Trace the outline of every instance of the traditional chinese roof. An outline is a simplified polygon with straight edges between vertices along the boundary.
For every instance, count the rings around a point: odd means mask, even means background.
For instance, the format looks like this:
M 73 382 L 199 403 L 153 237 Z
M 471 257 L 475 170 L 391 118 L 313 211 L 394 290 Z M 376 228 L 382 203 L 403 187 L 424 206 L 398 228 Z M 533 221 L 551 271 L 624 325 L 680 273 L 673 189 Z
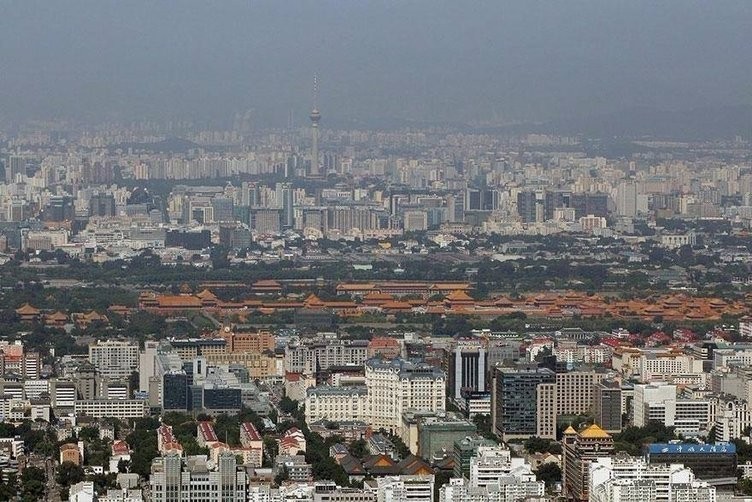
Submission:
M 16 308 L 16 313 L 19 315 L 31 316 L 32 315 L 39 315 L 41 311 L 27 303 L 26 303 L 17 309 Z
M 609 434 L 596 424 L 592 424 L 581 432 L 579 435 L 581 438 L 590 439 L 608 439 L 612 436 Z

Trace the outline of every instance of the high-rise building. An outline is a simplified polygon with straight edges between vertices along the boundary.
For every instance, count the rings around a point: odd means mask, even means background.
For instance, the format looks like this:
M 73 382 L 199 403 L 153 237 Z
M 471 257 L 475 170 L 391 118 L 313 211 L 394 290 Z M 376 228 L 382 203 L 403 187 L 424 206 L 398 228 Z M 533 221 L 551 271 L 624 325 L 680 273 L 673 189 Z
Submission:
M 604 193 L 573 193 L 570 197 L 570 207 L 574 208 L 576 219 L 590 215 L 604 217 L 608 217 L 608 195 Z
M 548 368 L 540 368 L 536 365 L 522 365 L 515 367 L 497 367 L 494 371 L 492 390 L 492 422 L 494 433 L 504 440 L 511 438 L 524 438 L 539 435 L 538 421 L 539 407 L 545 404 L 549 411 L 545 415 L 555 414 L 555 399 L 551 400 L 550 395 L 555 394 L 556 374 Z M 539 385 L 548 384 L 547 391 L 544 395 L 541 388 L 541 398 L 545 395 L 550 397 L 544 403 L 539 398 Z
M 445 376 L 443 372 L 428 364 L 410 362 L 399 359 L 388 361 L 377 359 L 370 359 L 365 366 L 366 385 L 368 390 L 368 408 L 371 415 L 371 424 L 374 429 L 383 428 L 396 432 L 401 426 L 403 413 L 409 409 L 432 412 L 445 410 Z
M 517 211 L 520 218 L 523 223 L 532 223 L 536 222 L 537 210 L 538 203 L 537 202 L 537 194 L 532 191 L 522 191 L 517 194 Z
M 94 195 L 90 198 L 89 205 L 89 216 L 110 217 L 115 216 L 116 212 L 116 205 L 114 196 L 111 194 L 103 194 L 99 193 Z
M 612 436 L 597 425 L 594 424 L 579 432 L 575 431 L 571 426 L 564 432 L 563 443 L 562 468 L 562 477 L 564 488 L 564 495 L 570 499 L 577 501 L 588 501 L 590 464 L 600 457 L 604 457 L 613 454 L 614 445 Z
M 5 168 L 5 178 L 7 183 L 14 183 L 16 179 L 19 175 L 26 175 L 26 160 L 23 156 L 11 155 L 7 158 L 7 162 Z
M 107 341 L 98 340 L 97 343 L 89 346 L 89 360 L 94 366 L 100 376 L 112 379 L 127 379 L 133 372 L 138 370 L 139 364 L 139 349 L 138 344 L 126 341 L 106 340 Z
M 622 216 L 633 217 L 637 215 L 638 209 L 638 204 L 637 200 L 638 196 L 638 189 L 636 181 L 624 181 L 619 184 L 617 188 L 617 198 L 616 203 L 617 215 Z
M 469 474 L 466 478 L 458 477 L 451 479 L 449 484 L 443 486 L 438 500 L 442 502 L 500 502 L 505 501 L 534 499 L 544 496 L 545 483 L 537 480 L 530 466 L 524 459 L 511 456 L 511 452 L 506 447 L 492 446 L 482 446 L 470 460 Z
M 470 478 L 470 471 L 471 461 L 478 453 L 480 447 L 497 446 L 497 442 L 478 436 L 468 436 L 455 442 L 453 452 L 454 469 L 453 476 L 457 478 Z
M 588 415 L 592 413 L 594 384 L 603 380 L 608 375 L 604 372 L 596 371 L 577 371 L 557 372 L 556 377 L 556 407 L 557 415 Z
M 618 381 L 612 380 L 603 380 L 594 384 L 593 397 L 593 407 L 595 423 L 599 424 L 602 428 L 608 432 L 620 432 L 622 428 L 622 398 L 621 385 Z
M 401 430 L 403 423 L 403 414 L 409 410 L 419 410 L 424 413 L 444 412 L 446 394 L 444 373 L 431 365 L 405 361 L 401 359 L 386 360 L 378 359 L 370 359 L 365 364 L 365 386 L 320 386 L 309 388 L 306 394 L 306 421 L 311 422 L 322 420 L 332 420 L 336 421 L 355 420 L 369 424 L 374 430 L 384 428 L 396 433 Z
M 487 379 L 489 364 L 489 360 L 485 341 L 479 338 L 471 337 L 456 337 L 452 344 L 452 349 L 448 355 L 448 380 L 449 396 L 455 399 L 460 398 L 463 390 L 484 392 L 488 390 Z
M 281 229 L 281 211 L 278 209 L 254 209 L 250 211 L 251 219 L 251 228 L 260 234 L 266 235 L 273 234 L 279 234 Z
M 215 470 L 211 470 L 205 457 L 187 457 L 184 462 L 180 455 L 170 454 L 154 459 L 152 463 L 152 471 L 149 482 L 152 500 L 156 502 L 177 502 L 187 500 L 197 500 L 231 502 L 245 502 L 247 498 L 248 482 L 246 471 L 238 466 L 235 455 L 228 453 L 223 453 L 219 455 Z
M 75 380 L 78 396 L 81 400 L 91 400 L 97 397 L 96 381 L 97 375 L 96 367 L 91 363 L 87 361 L 83 361 L 78 367 L 75 373 Z
M 277 200 L 280 205 L 282 210 L 281 217 L 281 224 L 284 229 L 290 229 L 294 227 L 294 205 L 292 184 L 288 183 L 278 183 L 276 186 Z
M 641 427 L 652 421 L 657 421 L 668 427 L 674 427 L 677 432 L 687 435 L 695 435 L 702 431 L 708 430 L 712 425 L 711 421 L 713 405 L 709 399 L 701 399 L 681 398 L 677 397 L 677 385 L 657 382 L 650 384 L 638 384 L 634 386 L 633 411 L 633 422 L 635 426 Z
M 164 411 L 186 411 L 190 408 L 189 387 L 189 380 L 188 376 L 184 370 L 171 370 L 162 375 L 162 395 L 161 406 Z
M 155 376 L 155 359 L 159 343 L 155 341 L 146 341 L 144 345 L 144 351 L 141 352 L 139 356 L 139 391 L 144 392 L 149 392 L 149 387 L 150 379 Z
M 569 207 L 570 192 L 558 190 L 554 191 L 546 191 L 544 195 L 544 213 L 546 221 L 554 219 L 554 214 L 556 209 L 565 208 Z
M 39 379 L 41 371 L 41 357 L 39 353 L 35 351 L 33 352 L 25 352 L 23 355 L 23 359 L 22 374 L 25 380 L 30 380 Z
M 738 458 L 735 444 L 721 442 L 700 444 L 692 443 L 658 443 L 647 445 L 647 462 L 652 465 L 665 464 L 681 464 L 692 470 L 697 478 L 711 483 L 715 486 L 733 487 L 738 465 Z
M 211 199 L 211 204 L 214 222 L 234 222 L 234 202 L 232 198 L 218 196 Z

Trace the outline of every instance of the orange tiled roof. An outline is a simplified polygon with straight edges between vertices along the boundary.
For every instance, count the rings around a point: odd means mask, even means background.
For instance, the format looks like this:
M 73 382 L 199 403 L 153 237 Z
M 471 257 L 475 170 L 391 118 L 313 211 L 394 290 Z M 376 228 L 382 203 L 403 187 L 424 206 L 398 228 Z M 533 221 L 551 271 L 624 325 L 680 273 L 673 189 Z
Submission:
M 16 313 L 20 315 L 38 315 L 40 314 L 40 310 L 30 305 L 29 303 L 26 303 L 17 309 L 16 308 Z

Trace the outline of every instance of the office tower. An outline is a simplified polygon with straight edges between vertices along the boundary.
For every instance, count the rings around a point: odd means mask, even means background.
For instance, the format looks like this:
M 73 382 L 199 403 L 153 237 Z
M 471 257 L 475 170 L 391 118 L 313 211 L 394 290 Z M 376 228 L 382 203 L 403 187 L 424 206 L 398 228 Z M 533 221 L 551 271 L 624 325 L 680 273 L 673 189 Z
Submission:
M 499 194 L 496 190 L 485 187 L 479 188 L 469 188 L 466 190 L 465 201 L 465 211 L 493 211 L 498 209 L 499 198 Z
M 314 77 L 314 105 L 310 115 L 311 125 L 311 137 L 312 141 L 310 175 L 314 177 L 319 176 L 320 172 L 319 159 L 319 123 L 321 119 L 321 114 L 318 108 L 318 82 L 317 77 Z
M 73 198 L 69 196 L 59 196 L 55 195 L 50 197 L 48 204 L 45 208 L 43 215 L 43 219 L 46 221 L 53 221 L 58 222 L 72 220 L 74 216 Z
M 15 155 L 11 155 L 7 158 L 7 162 L 5 168 L 5 178 L 7 183 L 14 183 L 16 179 L 19 175 L 26 175 L 26 159 L 23 157 Z
M 544 214 L 545 220 L 550 220 L 554 218 L 554 214 L 556 209 L 569 207 L 570 192 L 557 190 L 555 191 L 546 191 L 544 195 Z
M 211 199 L 211 204 L 213 211 L 213 222 L 230 222 L 234 221 L 234 202 L 232 198 L 228 197 L 215 197 Z
M 155 341 L 146 341 L 144 345 L 144 351 L 141 352 L 139 356 L 139 391 L 144 392 L 148 392 L 150 379 L 155 376 L 155 360 L 159 343 Z
M 463 390 L 484 392 L 488 390 L 486 381 L 488 369 L 488 362 L 487 351 L 484 340 L 477 338 L 458 338 L 453 341 L 453 349 L 448 356 L 448 362 L 449 396 L 455 399 L 460 398 Z
M 608 195 L 603 193 L 575 193 L 570 196 L 570 207 L 574 208 L 576 219 L 589 215 L 607 217 L 608 215 Z
M 537 206 L 537 193 L 530 191 L 524 191 L 517 194 L 517 211 L 520 218 L 523 223 L 532 223 L 536 222 Z
M 276 185 L 277 199 L 278 203 L 281 207 L 282 211 L 281 216 L 281 224 L 283 229 L 291 229 L 294 225 L 294 215 L 293 192 L 292 185 L 289 183 L 279 183 Z
M 259 234 L 267 235 L 280 233 L 281 227 L 281 211 L 277 209 L 256 209 L 251 211 L 251 227 Z
M 94 483 L 90 481 L 83 481 L 78 483 L 77 483 L 70 486 L 68 498 L 69 502 L 92 502 L 97 500 Z
M 536 365 L 521 365 L 513 368 L 505 367 L 495 368 L 492 387 L 492 423 L 495 434 L 504 440 L 511 438 L 524 438 L 539 435 L 539 407 L 544 408 L 540 410 L 549 422 L 551 414 L 556 412 L 555 394 L 556 374 L 548 368 L 540 368 Z
M 79 399 L 86 400 L 92 400 L 97 396 L 96 389 L 96 383 L 97 371 L 94 365 L 87 361 L 83 361 L 78 367 L 75 373 L 75 381 L 77 392 Z
M 543 497 L 545 489 L 545 482 L 537 480 L 528 462 L 520 457 L 511 457 L 511 451 L 505 446 L 495 446 L 493 447 L 479 447 L 477 455 L 471 459 L 469 480 L 471 487 L 491 489 L 500 485 L 505 488 L 506 500 L 525 500 L 532 497 Z
M 599 424 L 603 429 L 609 432 L 617 432 L 621 431 L 622 425 L 622 397 L 621 386 L 619 382 L 614 380 L 603 380 L 594 384 L 593 397 L 593 406 L 595 423 Z
M 556 409 L 557 415 L 587 415 L 591 414 L 593 407 L 593 400 L 594 384 L 601 381 L 606 376 L 606 372 L 600 372 L 599 371 L 579 371 L 557 372 L 556 377 Z
M 693 471 L 698 479 L 709 482 L 716 486 L 724 486 L 729 488 L 735 485 L 738 461 L 735 443 L 712 443 L 702 444 L 677 442 L 675 443 L 659 443 L 649 444 L 647 448 L 647 462 L 653 466 L 664 464 L 681 464 Z
M 471 460 L 477 456 L 480 447 L 492 447 L 497 446 L 497 442 L 478 436 L 474 436 L 470 435 L 460 440 L 455 441 L 453 451 L 452 458 L 454 462 L 454 467 L 453 476 L 460 478 L 470 478 L 470 472 Z
M 95 367 L 99 375 L 105 378 L 116 379 L 126 379 L 130 377 L 131 373 L 137 370 L 139 366 L 139 348 L 137 343 L 122 341 L 109 340 L 105 341 L 99 340 L 97 343 L 89 346 L 89 360 Z
M 115 216 L 116 212 L 116 205 L 114 196 L 111 194 L 93 194 L 89 203 L 89 216 L 110 217 Z
M 712 402 L 708 399 L 677 398 L 677 385 L 657 382 L 653 384 L 637 384 L 634 388 L 633 411 L 633 425 L 641 427 L 652 421 L 657 421 L 668 427 L 674 427 L 677 433 L 688 435 L 693 435 L 711 428 Z
M 638 211 L 638 201 L 637 203 L 638 192 L 637 183 L 633 181 L 624 181 L 619 184 L 617 188 L 617 198 L 616 203 L 617 215 L 621 216 L 634 217 Z
M 428 229 L 428 213 L 424 210 L 413 209 L 415 210 L 406 210 L 403 214 L 403 227 L 406 232 L 413 231 L 424 231 Z
M 590 463 L 601 457 L 606 457 L 613 454 L 614 448 L 613 437 L 597 425 L 593 424 L 578 433 L 571 426 L 564 432 L 563 443 L 562 468 L 562 477 L 564 488 L 564 495 L 576 501 L 588 501 Z
M 164 411 L 186 411 L 190 408 L 189 389 L 189 377 L 184 370 L 178 370 L 172 369 L 162 374 L 162 396 L 161 405 Z

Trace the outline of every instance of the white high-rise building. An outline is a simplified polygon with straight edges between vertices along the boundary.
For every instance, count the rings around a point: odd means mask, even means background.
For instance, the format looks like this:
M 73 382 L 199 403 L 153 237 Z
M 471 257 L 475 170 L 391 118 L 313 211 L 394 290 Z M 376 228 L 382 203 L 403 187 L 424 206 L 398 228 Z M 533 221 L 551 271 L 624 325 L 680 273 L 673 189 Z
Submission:
M 429 412 L 445 411 L 446 392 L 444 372 L 430 365 L 422 363 L 414 363 L 398 359 L 389 360 L 371 359 L 365 363 L 366 384 L 368 395 L 368 411 L 370 415 L 370 424 L 374 429 L 384 428 L 396 433 L 400 430 L 403 413 L 409 409 L 414 409 Z
M 443 372 L 430 365 L 405 361 L 401 359 L 386 360 L 372 359 L 365 363 L 366 386 L 323 386 L 308 388 L 305 405 L 306 422 L 310 423 L 321 420 L 341 421 L 348 420 L 356 420 L 365 422 L 375 429 L 384 428 L 396 433 L 402 428 L 402 413 L 411 409 L 432 412 L 444 411 L 446 395 L 445 376 Z
M 641 428 L 651 421 L 657 421 L 668 427 L 675 427 L 677 432 L 687 435 L 692 435 L 709 429 L 715 419 L 713 402 L 707 399 L 681 399 L 677 397 L 677 389 L 676 385 L 659 382 L 648 384 L 638 384 L 634 386 L 633 411 L 633 424 Z
M 97 343 L 89 346 L 89 360 L 96 368 L 99 375 L 106 378 L 115 379 L 127 379 L 133 372 L 138 370 L 139 366 L 139 348 L 137 343 L 122 341 L 108 340 L 106 341 L 98 340 Z
M 150 379 L 155 375 L 155 358 L 157 354 L 158 346 L 158 342 L 152 341 L 146 341 L 144 349 L 139 355 L 139 390 L 142 392 L 148 392 Z

